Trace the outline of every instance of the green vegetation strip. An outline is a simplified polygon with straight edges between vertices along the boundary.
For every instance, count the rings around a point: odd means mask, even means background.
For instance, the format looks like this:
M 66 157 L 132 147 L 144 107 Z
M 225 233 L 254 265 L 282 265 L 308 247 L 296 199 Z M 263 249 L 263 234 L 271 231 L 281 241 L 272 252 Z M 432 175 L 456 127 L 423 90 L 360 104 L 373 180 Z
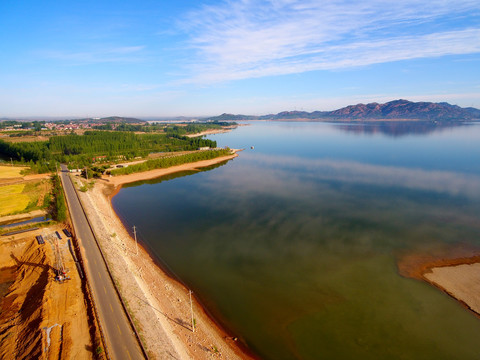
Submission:
M 61 181 L 58 175 L 52 175 L 53 190 L 52 190 L 54 197 L 54 202 L 53 217 L 56 221 L 61 222 L 65 221 L 67 217 L 67 209 Z
M 123 175 L 146 171 L 156 169 L 162 168 L 166 168 L 187 163 L 205 160 L 213 159 L 218 157 L 230 155 L 232 154 L 229 149 L 225 150 L 214 150 L 197 152 L 178 156 L 157 159 L 153 160 L 149 160 L 143 163 L 133 165 L 123 168 L 111 170 L 111 174 L 115 176 L 118 175 Z
M 215 148 L 217 145 L 215 141 L 201 138 L 190 138 L 180 135 L 182 129 L 171 129 L 168 133 L 154 134 L 138 134 L 126 132 L 94 131 L 86 131 L 83 136 L 73 134 L 61 136 L 53 136 L 47 141 L 9 143 L 0 139 L 0 153 L 4 158 L 8 158 L 28 164 L 34 172 L 46 172 L 55 170 L 57 162 L 70 164 L 76 168 L 81 168 L 97 161 L 116 161 L 120 159 L 132 159 L 136 157 L 144 157 L 153 152 L 191 151 L 203 147 Z

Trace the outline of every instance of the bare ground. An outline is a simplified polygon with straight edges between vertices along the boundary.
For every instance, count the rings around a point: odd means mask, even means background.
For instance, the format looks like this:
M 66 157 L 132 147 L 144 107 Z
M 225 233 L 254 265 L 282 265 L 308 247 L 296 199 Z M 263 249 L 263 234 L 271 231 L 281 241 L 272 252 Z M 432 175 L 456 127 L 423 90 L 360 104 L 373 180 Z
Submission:
M 24 359 L 93 359 L 92 332 L 87 319 L 87 312 L 80 279 L 73 260 L 68 250 L 65 238 L 58 243 L 71 279 L 61 284 L 54 280 L 55 259 L 52 241 L 47 240 L 44 245 L 38 245 L 34 236 L 41 234 L 46 238 L 56 230 L 61 231 L 59 226 L 41 229 L 31 232 L 0 238 L 0 262 L 2 266 L 0 273 L 7 274 L 8 278 L 0 278 L 2 283 L 9 285 L 4 297 L 0 299 L 0 359 Z

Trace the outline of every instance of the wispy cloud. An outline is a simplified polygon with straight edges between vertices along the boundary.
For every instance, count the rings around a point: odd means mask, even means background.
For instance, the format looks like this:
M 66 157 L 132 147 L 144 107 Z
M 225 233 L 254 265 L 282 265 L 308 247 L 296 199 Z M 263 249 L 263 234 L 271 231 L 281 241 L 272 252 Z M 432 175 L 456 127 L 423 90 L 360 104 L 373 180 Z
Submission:
M 202 83 L 295 73 L 316 70 L 336 69 L 409 59 L 480 52 L 480 26 L 461 22 L 463 18 L 480 17 L 480 2 L 467 0 L 435 0 L 424 2 L 410 0 L 400 1 L 372 1 L 355 3 L 339 0 L 321 2 L 313 0 L 271 0 L 261 1 L 244 0 L 240 1 L 224 1 L 219 5 L 205 6 L 189 15 L 181 24 L 190 37 L 190 46 L 197 51 L 193 67 L 195 75 L 189 80 Z
M 120 47 L 108 47 L 86 51 L 68 52 L 70 51 L 48 50 L 41 51 L 37 54 L 43 57 L 60 61 L 64 61 L 70 65 L 79 65 L 101 63 L 124 62 L 135 62 L 141 60 L 140 54 L 145 48 L 145 46 L 124 46 Z

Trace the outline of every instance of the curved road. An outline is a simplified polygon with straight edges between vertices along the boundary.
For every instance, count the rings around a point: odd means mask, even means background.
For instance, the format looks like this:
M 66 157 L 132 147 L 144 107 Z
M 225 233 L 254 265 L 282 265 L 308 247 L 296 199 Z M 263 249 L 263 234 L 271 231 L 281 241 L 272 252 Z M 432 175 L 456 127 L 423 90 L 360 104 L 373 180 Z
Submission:
M 98 316 L 105 339 L 108 354 L 111 359 L 145 359 L 129 323 L 112 282 L 101 254 L 78 198 L 73 187 L 72 181 L 68 175 L 67 169 L 63 164 L 61 175 L 75 231 L 76 236 L 82 249 L 82 253 L 85 269 L 92 293 Z

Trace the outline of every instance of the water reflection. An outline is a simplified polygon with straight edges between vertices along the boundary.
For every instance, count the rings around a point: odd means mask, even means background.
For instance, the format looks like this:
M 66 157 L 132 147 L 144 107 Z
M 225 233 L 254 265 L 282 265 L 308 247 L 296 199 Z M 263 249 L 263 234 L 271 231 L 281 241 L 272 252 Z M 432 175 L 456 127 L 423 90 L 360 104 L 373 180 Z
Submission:
M 421 121 L 384 121 L 386 122 L 377 121 L 375 122 L 364 122 L 339 124 L 335 126 L 340 129 L 346 132 L 349 132 L 357 134 L 382 134 L 393 137 L 398 137 L 410 135 L 425 135 L 430 133 L 443 131 L 462 126 L 467 126 L 470 124 L 459 122 L 443 122 Z
M 141 229 L 142 238 L 167 265 L 199 295 L 217 317 L 265 359 L 425 359 L 476 358 L 480 321 L 448 298 L 428 285 L 398 276 L 395 259 L 398 253 L 426 251 L 459 244 L 480 245 L 480 178 L 472 153 L 479 146 L 464 140 L 453 152 L 449 144 L 457 144 L 456 133 L 434 132 L 432 137 L 416 137 L 405 142 L 396 140 L 394 146 L 384 135 L 365 140 L 362 136 L 338 131 L 329 124 L 260 124 L 221 136 L 224 141 L 255 143 L 255 150 L 244 152 L 224 166 L 148 186 L 135 186 L 123 189 L 114 199 L 114 204 L 124 217 Z M 472 127 L 471 139 L 479 138 L 479 127 Z M 450 157 L 456 160 L 446 166 L 439 161 Z M 436 148 L 419 156 L 417 149 Z M 369 152 L 359 153 L 365 146 L 370 146 Z M 395 157 L 397 149 L 404 158 Z
M 309 159 L 298 157 L 278 156 L 263 154 L 241 154 L 244 159 L 249 161 L 249 173 L 255 180 L 251 182 L 255 188 L 267 193 L 275 189 L 277 182 L 291 181 L 295 178 L 302 177 L 297 185 L 309 186 L 305 184 L 307 180 L 323 180 L 381 186 L 392 186 L 417 190 L 440 192 L 464 196 L 468 198 L 480 198 L 480 176 L 446 171 L 415 169 L 396 166 L 389 166 L 369 164 L 353 161 L 326 159 Z M 273 168 L 270 173 L 265 173 L 265 168 Z M 246 169 L 237 171 L 248 171 Z

